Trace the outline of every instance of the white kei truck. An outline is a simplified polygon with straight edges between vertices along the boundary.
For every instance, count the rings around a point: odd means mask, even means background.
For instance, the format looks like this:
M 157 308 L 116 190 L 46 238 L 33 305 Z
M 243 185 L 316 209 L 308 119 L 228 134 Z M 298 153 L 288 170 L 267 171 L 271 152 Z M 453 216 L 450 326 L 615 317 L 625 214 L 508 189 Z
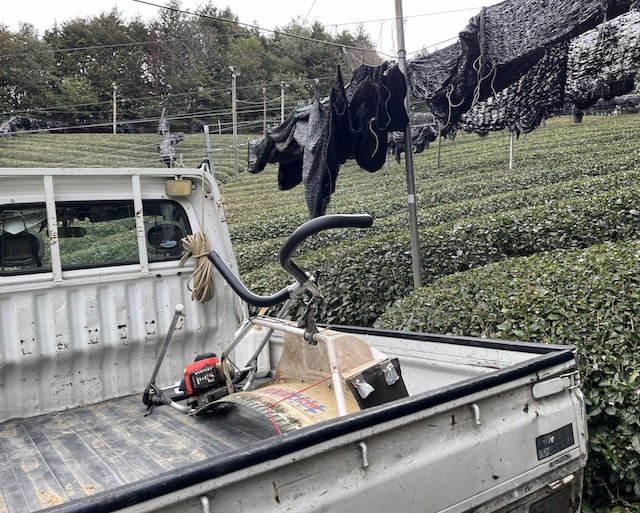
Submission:
M 587 429 L 575 347 L 316 324 L 316 312 L 323 298 L 318 284 L 291 259 L 300 243 L 322 230 L 369 227 L 373 219 L 366 215 L 325 215 L 296 228 L 281 250 L 280 263 L 293 278 L 291 285 L 270 296 L 254 295 L 241 282 L 218 187 L 211 172 L 199 169 L 0 169 L 0 513 L 160 512 L 324 512 L 579 513 L 587 451 Z M 209 301 L 192 300 L 202 274 L 212 276 Z M 300 319 L 286 320 L 290 304 L 299 293 L 308 306 Z M 248 315 L 258 307 L 278 307 L 276 315 Z

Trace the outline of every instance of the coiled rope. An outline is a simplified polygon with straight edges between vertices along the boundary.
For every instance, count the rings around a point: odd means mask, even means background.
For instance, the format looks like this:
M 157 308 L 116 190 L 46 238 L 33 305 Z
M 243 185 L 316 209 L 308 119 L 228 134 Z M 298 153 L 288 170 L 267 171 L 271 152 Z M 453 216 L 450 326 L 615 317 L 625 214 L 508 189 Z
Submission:
M 186 251 L 179 263 L 179 267 L 183 267 L 187 259 L 192 255 L 195 259 L 195 268 L 187 283 L 188 288 L 192 292 L 191 299 L 199 303 L 204 303 L 212 299 L 215 291 L 212 269 L 212 265 L 207 256 L 211 250 L 210 243 L 205 234 L 201 231 L 182 239 L 183 244 Z
M 202 230 L 192 235 L 187 235 L 182 241 L 186 252 L 181 259 L 178 266 L 183 267 L 189 257 L 193 256 L 195 260 L 195 268 L 187 283 L 188 289 L 192 292 L 191 299 L 199 303 L 204 303 L 212 299 L 215 292 L 215 288 L 212 270 L 212 264 L 207 257 L 211 250 L 210 242 Z M 204 187 L 204 164 L 202 167 L 202 208 L 201 223 L 204 224 L 204 202 L 205 198 Z

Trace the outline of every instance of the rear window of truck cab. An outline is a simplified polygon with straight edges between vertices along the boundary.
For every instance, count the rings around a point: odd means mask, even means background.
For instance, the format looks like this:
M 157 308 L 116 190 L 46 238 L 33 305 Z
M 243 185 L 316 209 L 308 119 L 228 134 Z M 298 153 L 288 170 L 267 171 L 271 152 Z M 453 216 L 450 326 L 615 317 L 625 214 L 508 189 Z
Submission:
M 56 204 L 57 241 L 63 270 L 69 270 L 140 263 L 139 250 L 133 201 L 94 201 L 90 202 L 62 202 Z M 46 207 L 44 203 L 0 205 L 0 275 L 9 275 L 51 271 L 51 247 L 52 241 L 49 233 Z M 146 248 L 149 263 L 180 259 L 184 252 L 182 239 L 192 233 L 184 210 L 179 203 L 168 200 L 143 201 L 143 213 Z

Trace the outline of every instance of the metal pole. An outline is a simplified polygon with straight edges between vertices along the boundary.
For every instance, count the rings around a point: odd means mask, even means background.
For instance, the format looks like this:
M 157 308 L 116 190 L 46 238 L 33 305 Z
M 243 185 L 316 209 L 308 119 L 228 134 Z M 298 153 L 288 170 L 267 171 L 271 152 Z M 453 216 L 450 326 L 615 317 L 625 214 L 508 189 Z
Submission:
M 174 314 L 164 340 L 148 385 L 143 393 L 147 394 L 155 384 L 156 378 L 164 358 L 179 318 L 184 315 L 184 306 L 181 304 L 177 304 L 175 308 Z
M 207 148 L 209 163 L 209 172 L 215 177 L 214 170 L 212 156 L 212 152 L 209 133 L 209 127 L 208 125 L 204 125 L 204 129 L 206 140 Z
M 339 416 L 343 416 L 347 414 L 346 402 L 344 396 L 344 390 L 342 386 L 342 380 L 338 365 L 338 361 L 336 353 L 333 339 L 320 333 L 313 334 L 313 339 L 318 342 L 324 342 L 326 345 L 336 401 Z M 305 331 L 289 321 L 285 321 L 281 319 L 266 317 L 255 317 L 250 321 L 255 324 L 304 337 Z
M 439 171 L 440 167 L 441 145 L 441 126 L 439 122 L 438 125 L 438 145 L 437 164 L 437 168 Z
M 417 210 L 415 200 L 415 192 L 411 127 L 409 123 L 405 131 L 405 160 L 410 228 L 413 275 L 414 281 L 414 287 L 418 288 L 422 286 L 422 280 L 419 239 L 417 217 Z M 402 0 L 395 0 L 396 22 L 397 30 L 398 64 L 400 71 L 405 75 L 405 80 L 408 75 L 406 61 L 406 52 L 405 48 L 403 23 L 402 4 Z M 408 113 L 410 112 L 409 97 L 409 89 L 407 89 L 407 95 L 405 98 L 405 107 Z
M 514 140 L 513 142 L 514 137 L 514 133 L 512 132 L 510 132 L 510 150 L 509 165 L 509 169 L 512 170 L 513 168 L 513 148 Z
M 285 122 L 284 121 L 284 102 L 285 92 L 284 94 L 285 88 L 285 83 L 283 82 L 281 82 L 281 123 Z
M 267 116 L 266 95 L 266 88 L 264 87 L 262 88 L 263 96 L 263 136 L 266 136 L 267 122 Z
M 237 119 L 236 96 L 236 79 L 237 75 L 232 65 L 229 68 L 232 74 L 232 100 L 233 122 L 233 137 L 234 159 L 234 180 L 237 181 L 238 179 L 238 167 L 237 144 Z
M 113 134 L 116 134 L 116 94 L 117 86 L 115 82 L 112 83 L 113 91 Z
M 339 371 L 338 362 L 333 339 L 329 337 L 323 337 L 327 348 L 328 357 L 331 370 L 332 379 L 339 417 L 347 415 L 347 409 L 343 391 L 341 375 Z

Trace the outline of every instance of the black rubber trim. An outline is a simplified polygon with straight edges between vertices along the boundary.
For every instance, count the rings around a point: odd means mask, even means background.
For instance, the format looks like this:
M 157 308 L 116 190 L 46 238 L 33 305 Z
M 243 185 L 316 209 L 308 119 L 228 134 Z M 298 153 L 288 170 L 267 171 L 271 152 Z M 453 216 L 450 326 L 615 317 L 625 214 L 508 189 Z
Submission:
M 302 285 L 308 280 L 307 276 L 291 259 L 292 255 L 300 244 L 307 238 L 321 231 L 336 228 L 370 228 L 373 222 L 373 218 L 367 214 L 332 214 L 318 217 L 306 222 L 300 226 L 292 233 L 283 246 L 280 252 L 280 265 L 288 272 Z
M 209 253 L 208 258 L 220 273 L 225 280 L 238 295 L 243 300 L 252 305 L 260 307 L 268 307 L 276 305 L 290 298 L 290 293 L 287 288 L 283 288 L 278 292 L 270 296 L 259 296 L 249 291 L 239 278 L 232 271 L 215 249 Z
M 469 379 L 428 392 L 398 400 L 316 425 L 258 442 L 244 449 L 236 450 L 189 467 L 166 473 L 92 496 L 48 509 L 47 513 L 110 513 L 218 477 L 289 454 L 338 437 L 419 412 L 446 402 L 462 398 L 474 393 L 502 385 L 555 365 L 575 360 L 572 346 L 548 346 L 548 350 L 530 360 L 487 374 Z M 521 347 L 510 342 L 490 341 L 487 346 L 485 339 L 470 339 L 478 341 L 479 346 L 507 349 Z M 455 338 L 460 345 L 462 337 L 444 337 L 448 339 Z
M 553 352 L 560 352 L 569 350 L 574 351 L 576 346 L 545 344 L 483 338 L 413 332 L 370 328 L 350 326 L 318 324 L 318 327 L 329 327 L 334 330 L 346 333 L 374 336 L 379 336 L 448 344 L 469 346 L 537 354 L 545 354 Z

